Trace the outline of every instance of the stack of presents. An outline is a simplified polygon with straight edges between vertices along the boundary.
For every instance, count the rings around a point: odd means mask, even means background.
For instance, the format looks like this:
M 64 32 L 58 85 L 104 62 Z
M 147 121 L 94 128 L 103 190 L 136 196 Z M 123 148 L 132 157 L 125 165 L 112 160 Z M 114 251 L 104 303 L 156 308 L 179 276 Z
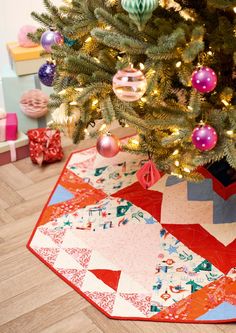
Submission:
M 45 58 L 41 56 L 43 49 L 42 47 L 31 42 L 23 44 L 18 37 L 18 42 L 8 43 L 7 47 L 9 55 L 9 64 L 4 67 L 1 72 L 4 102 L 5 108 L 0 110 L 0 166 L 26 157 L 30 155 L 29 142 L 29 134 L 32 129 L 40 129 L 45 130 L 50 116 L 47 109 L 48 99 L 52 91 L 52 87 L 43 86 L 38 77 L 38 71 L 41 65 L 45 62 Z

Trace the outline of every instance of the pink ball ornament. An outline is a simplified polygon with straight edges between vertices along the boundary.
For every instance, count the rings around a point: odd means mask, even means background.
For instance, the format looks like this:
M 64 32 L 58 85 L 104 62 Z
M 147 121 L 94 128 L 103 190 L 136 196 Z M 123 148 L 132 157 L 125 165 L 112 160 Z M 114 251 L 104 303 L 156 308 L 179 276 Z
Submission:
M 100 155 L 107 158 L 111 158 L 115 156 L 119 153 L 120 149 L 120 142 L 119 138 L 114 135 L 107 133 L 108 134 L 104 134 L 99 137 L 97 143 L 97 150 Z
M 119 99 L 123 101 L 130 102 L 138 101 L 145 93 L 147 89 L 147 81 L 144 74 L 139 70 L 131 67 L 127 67 L 127 68 L 118 71 L 116 75 L 114 76 L 113 81 L 113 90 L 116 95 Z
M 21 27 L 18 33 L 18 43 L 20 47 L 29 48 L 36 47 L 40 44 L 38 44 L 29 39 L 28 34 L 30 33 L 34 34 L 37 30 L 37 27 L 30 25 L 25 25 Z
M 211 68 L 207 67 L 202 67 L 199 69 L 194 71 L 191 78 L 192 86 L 197 90 L 202 93 L 208 93 L 214 90 L 217 84 L 217 77 L 215 73 Z
M 207 124 L 202 124 L 204 125 L 200 125 L 195 128 L 192 134 L 192 142 L 197 149 L 201 151 L 208 151 L 213 149 L 216 145 L 218 140 L 218 136 L 214 128 Z

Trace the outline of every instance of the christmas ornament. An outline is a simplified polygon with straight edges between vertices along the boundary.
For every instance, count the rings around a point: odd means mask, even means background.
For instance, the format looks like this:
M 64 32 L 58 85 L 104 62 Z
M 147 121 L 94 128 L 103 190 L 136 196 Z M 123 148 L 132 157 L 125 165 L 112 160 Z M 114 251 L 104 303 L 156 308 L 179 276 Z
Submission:
M 20 47 L 29 48 L 38 46 L 38 44 L 34 42 L 30 39 L 29 39 L 28 35 L 29 33 L 33 34 L 37 31 L 37 27 L 30 25 L 25 25 L 21 27 L 18 33 L 18 42 Z
M 71 38 L 64 37 L 64 42 L 67 46 L 71 47 L 76 44 L 77 41 L 75 40 L 69 39 Z
M 213 149 L 216 145 L 218 140 L 218 136 L 214 128 L 207 124 L 201 124 L 195 128 L 192 134 L 192 142 L 196 148 L 200 150 L 201 151 L 208 151 Z
M 150 160 L 148 162 L 144 164 L 144 165 L 136 174 L 137 177 L 140 183 L 144 189 L 148 189 L 149 188 L 157 182 L 161 177 L 161 176 L 154 163 Z
M 119 138 L 114 135 L 110 134 L 111 133 L 107 133 L 102 135 L 98 138 L 97 145 L 97 149 L 98 153 L 104 157 L 109 158 L 116 156 L 119 153 L 120 149 L 120 142 Z
M 38 74 L 40 80 L 44 85 L 48 86 L 52 86 L 55 78 L 56 72 L 56 65 L 53 63 L 48 61 L 40 67 Z
M 57 31 L 50 30 L 44 32 L 41 37 L 41 44 L 46 51 L 50 53 L 51 51 L 52 53 L 52 46 L 55 45 L 62 45 L 64 42 L 64 38 L 61 34 L 61 33 Z
M 127 68 L 118 71 L 116 75 L 113 78 L 113 90 L 116 95 L 120 100 L 128 102 L 131 102 L 139 100 L 145 93 L 147 88 L 147 81 L 143 73 L 139 70 L 131 67 L 127 67 Z
M 217 84 L 217 77 L 215 73 L 211 68 L 207 67 L 202 67 L 199 69 L 194 71 L 192 75 L 191 82 L 192 80 L 192 86 L 200 92 L 203 93 L 208 93 L 214 90 Z
M 80 117 L 80 110 L 76 107 L 72 107 L 68 108 L 66 103 L 62 103 L 59 108 L 55 109 L 52 114 L 51 113 L 53 123 L 54 123 L 58 126 L 63 128 L 63 132 L 70 137 L 72 137 L 75 127 L 76 122 L 77 122 Z
M 127 11 L 129 14 L 129 16 L 134 22 L 137 26 L 140 32 L 144 28 L 147 21 L 151 18 L 153 11 L 157 8 L 158 4 L 158 0 L 122 0 L 121 2 L 123 9 Z
M 39 118 L 45 116 L 48 111 L 48 107 L 47 107 L 49 99 L 49 98 L 45 93 L 38 89 L 34 89 L 28 91 L 23 94 L 20 101 L 20 105 L 22 112 L 31 118 Z

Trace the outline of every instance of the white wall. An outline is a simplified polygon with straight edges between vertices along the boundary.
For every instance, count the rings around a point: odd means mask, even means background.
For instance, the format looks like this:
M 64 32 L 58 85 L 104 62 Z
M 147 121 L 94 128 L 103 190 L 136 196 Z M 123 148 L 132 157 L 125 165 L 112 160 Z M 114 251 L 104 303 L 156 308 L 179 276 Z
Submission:
M 37 26 L 38 24 L 31 18 L 30 14 L 32 11 L 41 12 L 45 11 L 42 0 L 0 0 L 0 68 L 8 63 L 8 57 L 5 45 L 7 41 L 8 42 L 17 40 L 17 34 L 20 27 L 26 24 L 32 24 Z M 3 104 L 2 97 L 1 81 L 0 84 L 0 108 Z M 61 4 L 63 0 L 53 0 L 53 4 L 57 5 Z

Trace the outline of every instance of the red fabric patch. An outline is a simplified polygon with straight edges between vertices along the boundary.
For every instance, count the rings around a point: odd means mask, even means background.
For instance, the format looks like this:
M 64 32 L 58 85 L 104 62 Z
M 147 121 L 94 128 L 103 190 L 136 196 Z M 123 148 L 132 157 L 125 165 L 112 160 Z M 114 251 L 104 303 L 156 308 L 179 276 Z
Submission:
M 213 187 L 214 191 L 225 200 L 226 200 L 230 197 L 236 193 L 236 182 L 235 182 L 230 185 L 226 187 L 217 179 L 205 168 L 204 167 L 200 167 L 198 170 L 204 177 L 208 179 L 212 179 Z
M 189 225 L 164 224 L 163 227 L 175 237 L 194 252 L 198 254 L 209 261 L 221 271 L 226 274 L 230 271 L 230 269 L 236 266 L 236 240 L 229 244 L 230 245 L 225 246 L 214 237 L 205 230 L 202 226 L 197 224 Z
M 163 194 L 157 191 L 147 190 L 142 187 L 139 182 L 135 182 L 135 183 L 119 191 L 114 194 L 111 195 L 114 197 L 118 197 L 126 200 L 130 202 L 151 214 L 157 221 L 160 221 L 161 215 L 161 210 L 162 200 Z
M 120 277 L 121 273 L 121 271 L 115 271 L 109 270 L 97 269 L 95 270 L 88 270 L 92 273 L 99 279 L 105 283 L 107 285 L 116 291 L 117 291 Z

